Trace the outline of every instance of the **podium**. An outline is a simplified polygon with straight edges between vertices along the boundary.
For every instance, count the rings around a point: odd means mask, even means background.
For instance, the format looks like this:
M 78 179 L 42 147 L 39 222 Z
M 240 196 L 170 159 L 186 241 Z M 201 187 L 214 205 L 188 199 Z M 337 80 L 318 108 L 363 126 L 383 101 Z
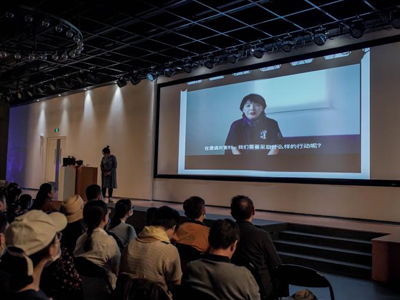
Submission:
M 98 168 L 94 167 L 86 167 L 82 166 L 76 169 L 76 175 L 75 194 L 79 194 L 86 203 L 87 200 L 85 191 L 88 186 L 93 184 L 97 184 Z
M 87 201 L 85 192 L 87 187 L 92 184 L 97 184 L 97 176 L 98 168 L 94 167 L 83 167 L 75 168 L 72 166 L 64 166 L 60 168 L 59 178 L 59 182 L 58 199 L 62 201 L 75 194 L 80 195 L 84 201 Z

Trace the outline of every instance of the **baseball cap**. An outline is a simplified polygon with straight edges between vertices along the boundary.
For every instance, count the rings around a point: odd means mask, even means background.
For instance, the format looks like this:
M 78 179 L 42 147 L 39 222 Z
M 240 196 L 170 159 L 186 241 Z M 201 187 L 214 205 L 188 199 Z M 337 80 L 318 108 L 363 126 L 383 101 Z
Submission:
M 61 212 L 63 212 L 67 219 L 67 223 L 72 223 L 77 221 L 81 219 L 83 219 L 83 212 L 84 202 L 82 198 L 78 195 L 74 195 L 64 200 L 61 205 Z
M 49 214 L 47 214 L 42 211 L 36 210 L 32 210 L 18 217 L 10 224 L 5 233 L 5 239 L 8 252 L 10 255 L 22 257 L 26 259 L 28 264 L 28 275 L 33 275 L 33 264 L 29 257 L 29 256 L 38 252 L 48 246 L 53 240 L 57 232 L 63 230 L 67 224 L 67 218 L 62 214 L 57 212 Z

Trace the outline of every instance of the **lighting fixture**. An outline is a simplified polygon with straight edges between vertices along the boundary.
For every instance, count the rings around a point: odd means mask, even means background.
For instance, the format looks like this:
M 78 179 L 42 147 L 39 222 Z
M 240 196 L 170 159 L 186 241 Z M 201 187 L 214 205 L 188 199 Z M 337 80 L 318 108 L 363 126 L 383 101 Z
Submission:
M 366 29 L 365 23 L 361 20 L 356 20 L 355 22 L 354 20 L 350 27 L 350 35 L 354 38 L 358 39 L 362 37 L 363 36 Z
M 282 42 L 281 48 L 284 52 L 288 53 L 291 52 L 294 46 L 294 42 L 290 40 L 286 40 Z
M 252 47 L 250 52 L 252 56 L 253 56 L 258 59 L 261 59 L 263 57 L 264 53 L 264 49 L 261 47 Z
M 122 77 L 118 79 L 117 82 L 118 87 L 121 88 L 127 85 L 127 82 L 125 78 Z
M 240 57 L 240 54 L 236 53 L 232 53 L 230 54 L 229 54 L 227 59 L 229 63 L 230 62 L 232 64 L 236 64 L 238 61 Z
M 211 58 L 207 58 L 205 62 L 204 60 L 204 66 L 208 68 L 208 69 L 212 69 L 215 66 L 216 62 L 215 60 Z
M 168 67 L 164 69 L 164 75 L 168 77 L 172 77 L 176 72 L 176 71 L 175 67 L 171 66 L 172 67 Z
M 392 12 L 391 17 L 391 23 L 392 27 L 396 29 L 400 29 L 400 11 L 397 10 L 397 11 Z
M 313 39 L 315 44 L 319 46 L 323 46 L 326 42 L 327 41 L 327 37 L 326 34 L 321 31 L 319 31 L 314 34 L 314 39 Z

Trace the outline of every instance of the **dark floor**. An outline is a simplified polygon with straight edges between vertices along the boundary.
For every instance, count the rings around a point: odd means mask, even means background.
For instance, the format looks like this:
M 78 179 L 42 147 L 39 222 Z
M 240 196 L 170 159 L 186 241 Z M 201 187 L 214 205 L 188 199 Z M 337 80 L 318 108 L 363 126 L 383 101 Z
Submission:
M 333 287 L 335 296 L 335 300 L 400 300 L 400 282 L 397 291 L 393 288 L 368 280 L 359 279 L 324 273 L 324 274 L 330 282 Z M 330 299 L 328 288 L 307 288 L 312 291 L 319 300 Z M 297 291 L 305 288 L 294 286 L 290 286 L 290 295 L 294 294 Z

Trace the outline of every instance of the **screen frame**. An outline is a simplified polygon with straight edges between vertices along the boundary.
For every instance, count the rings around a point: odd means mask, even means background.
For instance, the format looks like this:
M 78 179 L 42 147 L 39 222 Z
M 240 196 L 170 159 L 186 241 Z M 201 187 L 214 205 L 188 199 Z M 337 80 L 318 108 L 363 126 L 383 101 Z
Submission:
M 165 174 L 158 173 L 158 158 L 159 136 L 160 114 L 160 92 L 161 88 L 197 80 L 244 71 L 257 69 L 270 66 L 289 63 L 295 61 L 313 58 L 349 51 L 359 50 L 365 48 L 400 42 L 400 34 L 392 36 L 338 47 L 291 56 L 286 58 L 282 58 L 266 62 L 233 68 L 195 76 L 189 76 L 181 79 L 173 80 L 168 82 L 157 84 L 156 91 L 156 111 L 154 164 L 153 177 L 159 179 L 175 179 L 221 181 L 266 182 L 309 184 L 340 185 L 371 186 L 400 187 L 400 180 L 351 179 L 336 179 L 314 178 L 278 177 L 264 177 L 242 176 L 201 175 Z

